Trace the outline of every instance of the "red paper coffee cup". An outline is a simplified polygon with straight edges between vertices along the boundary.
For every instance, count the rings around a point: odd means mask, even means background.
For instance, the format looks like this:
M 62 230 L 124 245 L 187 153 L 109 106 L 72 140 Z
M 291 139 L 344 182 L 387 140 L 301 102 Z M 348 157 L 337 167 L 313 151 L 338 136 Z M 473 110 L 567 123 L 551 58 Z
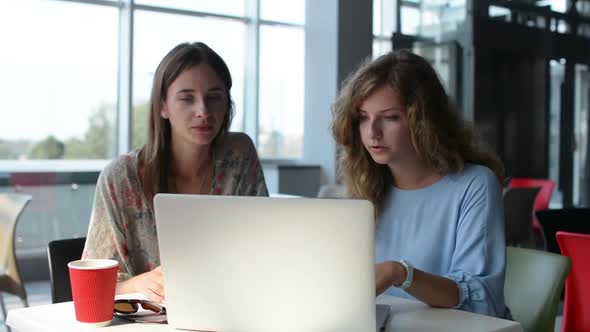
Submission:
M 80 322 L 86 323 L 98 326 L 104 326 L 109 325 L 113 317 L 113 310 L 118 268 L 118 262 L 114 260 L 102 259 L 85 259 L 70 262 L 68 265 L 70 276 L 72 295 L 75 307 L 76 319 Z

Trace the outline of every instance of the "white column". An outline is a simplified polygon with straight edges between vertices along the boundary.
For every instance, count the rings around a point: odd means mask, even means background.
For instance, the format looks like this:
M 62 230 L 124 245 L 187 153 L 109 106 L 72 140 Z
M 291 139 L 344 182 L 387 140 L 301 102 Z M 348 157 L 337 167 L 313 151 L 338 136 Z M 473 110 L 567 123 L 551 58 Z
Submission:
M 337 96 L 341 82 L 366 58 L 372 55 L 372 1 L 344 0 L 306 0 L 305 66 L 305 99 L 304 154 L 302 162 L 306 164 L 320 165 L 322 170 L 319 184 L 336 183 L 336 145 L 331 135 L 330 126 L 332 118 L 331 108 Z

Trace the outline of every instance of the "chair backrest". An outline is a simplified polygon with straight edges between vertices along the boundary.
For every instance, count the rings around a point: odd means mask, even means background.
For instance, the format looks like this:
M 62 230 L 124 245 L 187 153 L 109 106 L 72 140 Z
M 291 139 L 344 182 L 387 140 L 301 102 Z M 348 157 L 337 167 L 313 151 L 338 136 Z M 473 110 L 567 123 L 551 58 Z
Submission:
M 590 331 L 590 263 L 590 235 L 586 234 L 580 234 L 560 231 L 555 234 L 560 248 L 563 254 L 571 259 L 572 263 L 571 271 L 566 281 L 564 311 L 562 325 L 562 331 Z
M 509 187 L 513 188 L 532 187 L 539 187 L 541 188 L 535 200 L 534 207 L 534 211 L 548 209 L 552 193 L 555 186 L 555 182 L 549 179 L 523 178 L 512 178 L 510 182 Z
M 505 216 L 505 227 L 506 241 L 507 245 L 534 248 L 535 246 L 533 227 L 531 219 L 533 214 L 533 206 L 538 192 L 540 188 L 537 187 L 533 188 L 511 188 L 503 195 L 503 200 Z
M 525 332 L 531 331 L 540 332 L 553 332 L 558 305 L 565 280 L 571 266 L 571 262 L 569 258 L 559 255 L 531 249 L 507 247 L 506 252 L 506 272 L 504 293 L 506 305 L 510 308 L 514 319 L 522 324 Z
M 568 208 L 566 209 L 556 209 L 544 210 L 536 212 L 536 215 L 542 228 L 543 234 L 545 241 L 545 249 L 550 252 L 557 253 L 561 253 L 555 236 L 556 232 L 561 231 L 585 234 L 590 234 L 590 208 Z
M 86 238 L 75 238 L 73 239 L 55 240 L 50 242 L 48 245 L 48 260 L 49 266 L 52 303 L 56 303 L 70 301 L 72 300 L 69 271 L 67 265 L 70 262 L 81 258 Z
M 19 271 L 16 259 L 15 250 L 15 233 L 18 221 L 21 214 L 31 199 L 30 195 L 14 193 L 0 193 L 0 276 L 8 277 L 5 282 L 0 283 L 0 291 L 2 291 L 16 295 L 26 301 L 26 292 Z
M 344 185 L 338 184 L 330 184 L 326 185 L 321 186 L 317 196 L 319 198 L 346 198 L 347 196 L 346 189 Z

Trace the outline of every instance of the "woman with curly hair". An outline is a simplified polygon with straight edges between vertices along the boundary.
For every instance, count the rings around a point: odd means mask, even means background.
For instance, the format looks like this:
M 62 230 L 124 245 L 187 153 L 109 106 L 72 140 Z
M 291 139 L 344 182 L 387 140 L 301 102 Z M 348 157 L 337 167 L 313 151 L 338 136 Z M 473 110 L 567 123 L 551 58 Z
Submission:
M 458 309 L 510 319 L 510 314 L 504 302 L 505 246 L 501 184 L 503 177 L 503 165 L 496 156 L 482 148 L 474 132 L 453 106 L 434 70 L 425 59 L 408 51 L 396 51 L 364 64 L 346 80 L 334 107 L 333 134 L 341 149 L 339 170 L 351 197 L 372 201 L 376 209 L 376 281 L 377 293 L 416 298 L 432 306 Z

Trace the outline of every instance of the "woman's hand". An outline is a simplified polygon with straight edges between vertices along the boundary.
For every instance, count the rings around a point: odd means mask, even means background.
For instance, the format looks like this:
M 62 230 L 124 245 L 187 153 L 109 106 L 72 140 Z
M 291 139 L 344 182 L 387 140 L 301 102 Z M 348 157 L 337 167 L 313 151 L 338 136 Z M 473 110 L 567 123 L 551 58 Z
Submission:
M 376 282 L 376 295 L 380 294 L 390 287 L 396 285 L 396 286 L 401 285 L 405 279 L 407 271 L 405 269 L 399 262 L 391 261 L 387 261 L 382 263 L 376 264 L 375 272 Z
M 161 267 L 161 265 L 153 270 L 139 275 L 125 281 L 121 282 L 117 285 L 117 294 L 132 293 L 138 292 L 143 294 L 150 300 L 161 304 L 164 300 L 163 273 Z

